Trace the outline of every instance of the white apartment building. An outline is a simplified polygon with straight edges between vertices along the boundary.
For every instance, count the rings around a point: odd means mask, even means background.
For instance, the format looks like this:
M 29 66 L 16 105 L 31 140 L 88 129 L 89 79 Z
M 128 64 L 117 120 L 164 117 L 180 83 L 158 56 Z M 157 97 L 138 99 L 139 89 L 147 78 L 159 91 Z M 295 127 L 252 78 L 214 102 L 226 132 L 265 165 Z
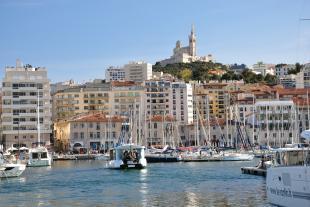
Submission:
M 258 62 L 258 63 L 253 65 L 252 68 L 252 70 L 258 74 L 260 74 L 264 76 L 268 75 L 266 74 L 274 75 L 274 67 L 276 67 L 272 64 L 267 64 L 262 62 Z
M 301 70 L 296 76 L 296 88 L 310 88 L 310 63 L 308 63 L 304 65 Z
M 172 88 L 172 112 L 173 116 L 177 121 L 178 123 L 183 124 L 189 124 L 193 123 L 193 92 L 191 84 L 187 84 L 183 82 L 174 82 L 171 84 Z
M 256 135 L 257 137 L 257 141 L 259 144 L 273 146 L 283 146 L 290 143 L 299 143 L 299 135 L 297 127 L 297 120 L 295 106 L 292 100 L 286 101 L 271 100 L 269 101 L 258 101 L 255 103 L 256 111 L 256 123 L 258 127 Z
M 150 80 L 152 77 L 152 64 L 140 61 L 138 62 L 129 62 L 129 63 L 124 65 L 125 77 L 126 80 L 128 81 L 132 81 L 136 82 L 141 83 L 146 80 Z
M 3 86 L 2 89 L 3 96 L 2 117 L 3 141 L 6 148 L 12 146 L 21 146 L 32 147 L 32 145 L 38 141 L 37 121 L 38 97 L 39 96 L 40 137 L 41 144 L 50 145 L 50 136 L 52 132 L 51 127 L 51 108 L 50 83 L 47 77 L 47 69 L 40 67 L 33 67 L 29 65 L 23 66 L 18 60 L 16 66 L 17 67 L 5 67 L 5 76 L 2 81 Z
M 275 75 L 279 78 L 289 75 L 288 73 L 290 70 L 294 70 L 296 66 L 293 64 L 278 64 L 280 65 L 276 65 L 275 68 Z
M 116 67 L 110 66 L 110 67 L 106 69 L 105 73 L 105 77 L 107 82 L 114 81 L 124 81 L 125 79 L 125 69 L 120 67 Z

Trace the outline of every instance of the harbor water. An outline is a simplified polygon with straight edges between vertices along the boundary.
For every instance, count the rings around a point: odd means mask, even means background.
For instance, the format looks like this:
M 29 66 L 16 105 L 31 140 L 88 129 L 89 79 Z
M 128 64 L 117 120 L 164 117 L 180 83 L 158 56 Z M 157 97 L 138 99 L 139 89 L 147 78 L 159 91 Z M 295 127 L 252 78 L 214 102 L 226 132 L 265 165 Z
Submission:
M 258 160 L 254 160 L 249 162 L 210 162 L 188 163 L 163 163 L 149 164 L 147 169 L 139 170 L 115 170 L 107 169 L 105 161 L 94 160 L 90 161 L 62 161 L 54 162 L 52 167 L 28 168 L 21 177 L 17 178 L 0 180 L 0 206 L 215 206 L 219 207 L 238 206 L 269 206 L 266 198 L 265 183 L 265 177 L 242 174 L 240 168 L 243 166 L 254 166 Z

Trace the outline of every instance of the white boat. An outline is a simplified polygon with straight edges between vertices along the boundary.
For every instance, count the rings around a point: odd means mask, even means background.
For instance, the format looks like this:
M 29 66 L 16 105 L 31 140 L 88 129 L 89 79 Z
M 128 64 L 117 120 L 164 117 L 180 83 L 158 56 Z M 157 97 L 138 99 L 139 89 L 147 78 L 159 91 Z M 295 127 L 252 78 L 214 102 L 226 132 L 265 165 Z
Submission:
M 115 169 L 142 169 L 146 167 L 147 166 L 147 162 L 145 158 L 145 147 L 143 146 L 131 144 L 123 144 L 114 148 L 110 151 L 110 160 L 108 164 L 108 168 Z
M 52 159 L 46 147 L 40 146 L 39 147 L 33 148 L 32 147 L 29 151 L 29 159 L 27 165 L 29 167 L 36 167 L 47 166 L 51 166 L 52 162 Z
M 223 160 L 224 161 L 249 161 L 253 160 L 255 156 L 253 155 L 255 154 L 241 153 L 234 152 L 230 152 L 228 153 L 224 153 Z
M 17 177 L 21 175 L 25 170 L 26 169 L 26 165 L 24 164 L 20 164 L 6 163 L 1 155 L 0 160 L 0 178 L 4 178 Z
M 267 196 L 270 203 L 281 206 L 310 206 L 310 151 L 309 147 L 307 148 L 281 148 L 276 150 L 276 154 L 273 161 L 273 166 L 267 169 L 267 178 L 266 182 Z M 308 141 L 310 136 L 306 137 L 304 136 Z M 302 133 L 301 136 L 306 135 Z
M 36 167 L 47 166 L 51 166 L 52 160 L 52 158 L 47 149 L 45 146 L 40 146 L 40 129 L 39 104 L 39 93 L 38 91 L 37 110 L 37 129 L 38 143 L 37 147 L 29 149 L 29 159 L 27 165 L 29 167 Z
M 107 154 L 96 154 L 94 158 L 96 160 L 103 160 L 108 161 L 110 158 L 109 154 L 105 153 Z

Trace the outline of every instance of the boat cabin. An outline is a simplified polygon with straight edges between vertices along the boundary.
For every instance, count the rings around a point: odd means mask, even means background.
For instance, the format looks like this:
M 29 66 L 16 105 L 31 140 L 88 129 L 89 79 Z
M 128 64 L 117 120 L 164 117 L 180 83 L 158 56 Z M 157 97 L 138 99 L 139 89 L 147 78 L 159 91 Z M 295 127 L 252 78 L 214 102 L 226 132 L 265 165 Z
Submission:
M 115 148 L 110 151 L 110 160 L 121 160 L 125 163 L 130 162 L 138 162 L 141 157 L 144 157 L 144 147 L 131 145 L 122 145 L 124 146 L 119 146 Z
M 295 166 L 299 165 L 310 164 L 310 152 L 309 148 L 281 148 L 277 150 L 276 149 L 276 153 L 274 161 L 275 166 Z
M 119 168 L 123 169 L 132 168 L 136 168 L 140 169 L 146 167 L 147 163 L 146 164 L 145 153 L 145 147 L 143 146 L 131 144 L 126 144 L 115 147 L 114 149 L 110 150 L 110 168 Z

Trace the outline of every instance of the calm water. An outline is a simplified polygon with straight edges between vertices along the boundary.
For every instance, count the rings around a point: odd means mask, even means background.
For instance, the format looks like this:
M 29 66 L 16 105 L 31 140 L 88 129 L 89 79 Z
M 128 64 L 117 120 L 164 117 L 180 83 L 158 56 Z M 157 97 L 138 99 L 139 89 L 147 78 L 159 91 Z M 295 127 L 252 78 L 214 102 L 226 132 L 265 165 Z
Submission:
M 149 164 L 148 168 L 143 170 L 133 170 L 125 171 L 105 169 L 105 161 L 62 161 L 54 162 L 53 166 L 49 168 L 27 168 L 23 175 L 19 178 L 15 178 L 6 180 L 0 180 L 0 206 L 119 206 L 215 206 L 219 207 L 234 206 L 268 206 L 266 199 L 265 184 L 265 179 L 262 177 L 241 174 L 240 166 L 252 166 L 256 164 L 257 160 L 252 162 L 221 162 L 199 163 L 169 163 Z

